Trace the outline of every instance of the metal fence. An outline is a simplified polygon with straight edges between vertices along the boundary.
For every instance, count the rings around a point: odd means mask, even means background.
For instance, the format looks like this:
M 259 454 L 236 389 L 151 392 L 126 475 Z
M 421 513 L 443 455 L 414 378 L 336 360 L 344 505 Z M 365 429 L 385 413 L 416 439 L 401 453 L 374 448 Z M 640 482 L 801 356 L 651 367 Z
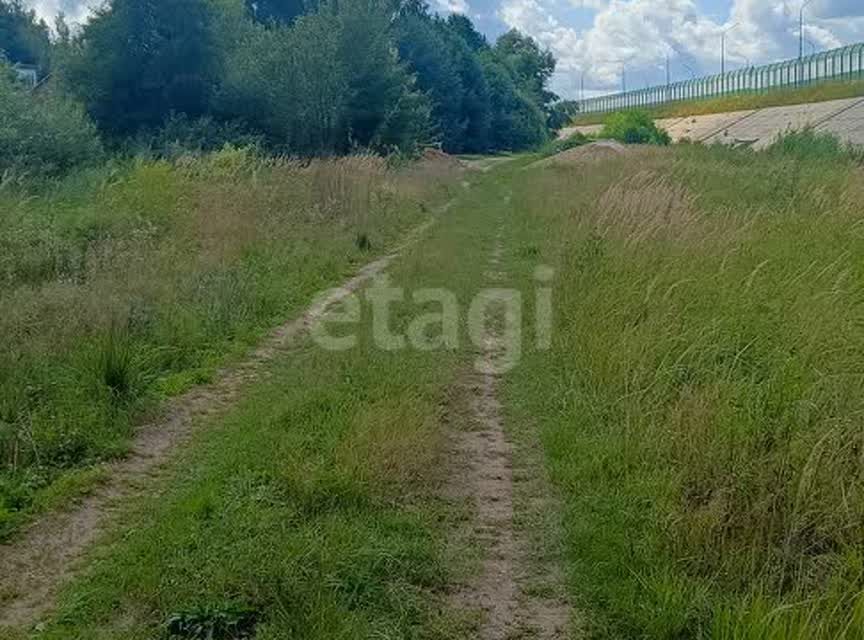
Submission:
M 580 112 L 593 113 L 652 106 L 679 101 L 718 97 L 743 93 L 761 93 L 773 90 L 837 79 L 849 79 L 864 78 L 864 42 L 802 58 L 761 66 L 752 66 L 725 73 L 622 93 L 583 100 L 580 104 Z

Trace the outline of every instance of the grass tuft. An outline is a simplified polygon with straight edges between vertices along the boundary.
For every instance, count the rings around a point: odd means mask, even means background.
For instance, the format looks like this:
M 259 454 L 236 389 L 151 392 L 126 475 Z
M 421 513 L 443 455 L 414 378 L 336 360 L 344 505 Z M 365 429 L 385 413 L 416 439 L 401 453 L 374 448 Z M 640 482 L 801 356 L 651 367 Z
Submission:
M 240 640 L 253 637 L 258 615 L 255 609 L 234 603 L 214 605 L 207 605 L 197 608 L 171 614 L 168 618 L 165 625 L 168 638 L 196 640 Z

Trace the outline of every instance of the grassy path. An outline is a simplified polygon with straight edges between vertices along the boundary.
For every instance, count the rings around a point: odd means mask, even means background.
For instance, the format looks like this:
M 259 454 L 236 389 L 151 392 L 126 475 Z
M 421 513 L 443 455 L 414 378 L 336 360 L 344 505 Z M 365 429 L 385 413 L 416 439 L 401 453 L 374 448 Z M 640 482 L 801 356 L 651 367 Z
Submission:
M 364 638 L 443 640 L 538 638 L 679 638 L 861 640 L 864 627 L 864 463 L 861 431 L 864 275 L 860 167 L 841 155 L 801 153 L 794 146 L 764 155 L 692 146 L 631 151 L 609 159 L 577 158 L 552 167 L 520 158 L 473 175 L 474 182 L 411 249 L 373 271 L 379 276 L 343 296 L 313 331 L 276 350 L 218 414 L 202 418 L 156 477 L 147 477 L 112 510 L 36 634 L 18 624 L 0 637 L 54 639 L 253 638 L 257 640 Z M 0 604 L 21 596 L 0 590 Z
M 184 408 L 170 414 L 170 429 L 159 432 L 153 454 L 138 449 L 116 469 L 116 479 L 72 514 L 46 520 L 4 562 L 13 563 L 1 590 L 3 638 L 28 637 L 29 624 L 40 618 L 39 638 L 242 638 L 418 637 L 425 638 L 509 637 L 515 627 L 530 637 L 562 637 L 566 616 L 556 602 L 528 616 L 521 613 L 524 553 L 513 525 L 510 481 L 504 473 L 512 457 L 500 420 L 492 420 L 504 481 L 487 496 L 479 485 L 452 492 L 454 429 L 459 429 L 451 400 L 473 367 L 474 352 L 465 318 L 459 317 L 459 343 L 449 349 L 384 349 L 374 337 L 370 298 L 362 292 L 360 324 L 345 330 L 356 334 L 357 346 L 346 351 L 328 351 L 298 333 L 324 311 L 320 305 L 281 330 L 249 362 L 210 387 L 178 400 Z M 391 305 L 392 333 L 412 335 L 419 314 L 437 308 L 413 298 L 414 292 L 446 288 L 464 308 L 488 283 L 490 252 L 501 244 L 505 191 L 516 166 L 488 172 L 408 251 L 370 266 L 339 296 L 344 299 L 386 270 L 390 282 L 405 288 L 407 300 Z M 512 595 L 503 612 L 465 591 L 478 588 L 471 575 L 476 569 L 487 586 L 496 577 L 488 571 L 503 553 L 507 565 L 505 586 Z M 497 513 L 502 545 L 492 550 L 476 532 L 490 513 Z M 83 532 L 74 524 L 79 515 L 88 523 Z M 468 456 L 490 453 L 475 446 Z M 52 548 L 41 536 L 60 540 Z
M 486 640 L 521 638 L 557 639 L 566 637 L 570 613 L 559 582 L 547 571 L 542 571 L 545 591 L 531 591 L 527 577 L 537 570 L 526 538 L 516 523 L 516 497 L 520 485 L 542 473 L 542 464 L 523 467 L 518 474 L 514 469 L 514 446 L 505 426 L 499 392 L 502 375 L 518 363 L 505 340 L 505 328 L 514 324 L 515 318 L 506 316 L 518 310 L 504 306 L 492 310 L 488 331 L 475 347 L 476 359 L 459 381 L 460 392 L 453 404 L 457 417 L 452 439 L 452 471 L 449 492 L 467 501 L 472 516 L 464 524 L 462 534 L 473 541 L 480 553 L 475 571 L 451 597 L 451 606 L 456 610 L 478 610 L 483 613 L 476 627 L 476 637 Z M 508 190 L 501 196 L 501 209 L 497 217 L 497 230 L 484 273 L 488 293 L 512 291 L 507 270 L 503 232 L 510 219 L 512 195 Z

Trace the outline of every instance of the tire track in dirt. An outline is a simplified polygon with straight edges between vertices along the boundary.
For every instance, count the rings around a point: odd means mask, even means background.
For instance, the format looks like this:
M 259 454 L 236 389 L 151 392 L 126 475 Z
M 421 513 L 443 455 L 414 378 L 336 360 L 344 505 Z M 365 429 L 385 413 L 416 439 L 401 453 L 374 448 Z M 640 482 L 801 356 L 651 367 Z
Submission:
M 316 301 L 297 318 L 279 327 L 240 364 L 219 371 L 213 383 L 195 388 L 169 401 L 158 419 L 138 429 L 127 457 L 108 466 L 107 480 L 68 510 L 50 513 L 40 518 L 11 542 L 0 546 L 0 629 L 24 629 L 34 624 L 54 607 L 58 589 L 76 574 L 84 552 L 107 531 L 111 514 L 128 499 L 143 492 L 178 447 L 182 446 L 193 433 L 197 420 L 223 415 L 237 403 L 245 386 L 264 378 L 263 366 L 315 324 L 331 306 L 343 300 L 386 269 L 405 250 L 415 243 L 437 220 L 433 218 L 409 232 L 404 241 L 389 253 L 363 267 L 351 278 Z M 435 212 L 441 214 L 452 208 L 452 201 Z
M 466 424 L 454 430 L 452 448 L 456 468 L 448 485 L 448 494 L 474 503 L 474 518 L 464 526 L 471 530 L 458 533 L 459 537 L 473 540 L 482 553 L 481 571 L 452 595 L 454 610 L 483 613 L 476 633 L 479 640 L 512 640 L 518 638 L 557 640 L 568 637 L 569 607 L 560 595 L 560 576 L 548 575 L 548 588 L 539 593 L 528 584 L 548 568 L 540 566 L 514 522 L 515 510 L 514 455 L 513 446 L 506 433 L 498 393 L 501 359 L 504 355 L 499 337 L 500 331 L 493 320 L 481 348 L 477 365 L 462 383 L 466 389 L 467 405 L 457 415 L 464 415 Z M 500 270 L 503 252 L 500 230 L 484 276 L 491 286 L 497 286 L 507 275 Z M 519 475 L 536 486 L 536 470 L 519 468 Z

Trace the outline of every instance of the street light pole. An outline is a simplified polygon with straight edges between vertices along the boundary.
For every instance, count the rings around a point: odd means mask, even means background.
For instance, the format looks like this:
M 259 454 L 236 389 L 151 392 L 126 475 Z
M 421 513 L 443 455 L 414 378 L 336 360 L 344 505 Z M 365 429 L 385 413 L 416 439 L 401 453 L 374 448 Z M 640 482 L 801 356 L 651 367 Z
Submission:
M 667 53 L 665 60 L 666 64 L 665 71 L 666 69 L 666 80 L 665 99 L 667 102 L 671 100 L 671 74 L 670 57 Z
M 801 6 L 799 14 L 799 60 L 803 59 L 804 47 L 804 12 L 807 6 L 813 2 L 813 0 L 804 0 Z
M 736 23 L 722 30 L 721 35 L 721 80 L 725 92 L 726 82 L 725 76 L 726 68 L 726 34 L 738 26 L 740 23 Z

